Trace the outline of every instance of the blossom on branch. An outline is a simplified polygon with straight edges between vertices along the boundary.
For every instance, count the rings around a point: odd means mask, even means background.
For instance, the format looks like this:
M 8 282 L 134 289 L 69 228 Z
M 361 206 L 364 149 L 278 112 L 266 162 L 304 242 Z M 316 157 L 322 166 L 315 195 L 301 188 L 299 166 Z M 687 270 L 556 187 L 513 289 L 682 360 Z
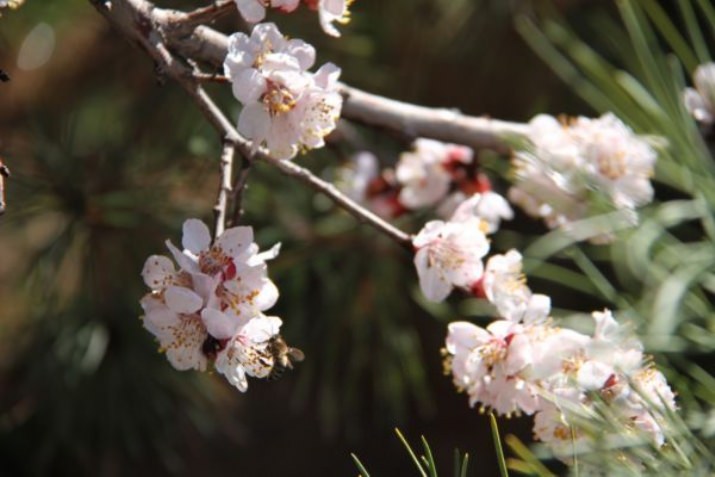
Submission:
M 628 222 L 635 225 L 638 220 L 635 209 L 650 202 L 653 196 L 653 189 L 650 183 L 657 155 L 655 151 L 645 139 L 636 135 L 628 127 L 612 114 L 606 114 L 596 120 L 580 117 L 561 124 L 554 117 L 543 115 L 537 116 L 530 123 L 530 148 L 516 151 L 513 160 L 514 185 L 509 192 L 510 200 L 532 216 L 543 218 L 550 228 L 562 227 L 568 229 L 578 220 L 609 212 L 621 212 Z M 611 239 L 610 230 L 607 226 L 600 234 L 594 234 L 593 241 L 605 241 Z
M 597 449 L 595 439 L 608 437 L 589 434 L 581 426 L 585 421 L 602 420 L 605 412 L 622 428 L 635 431 L 649 440 L 652 445 L 661 446 L 665 441 L 664 412 L 676 409 L 675 397 L 665 378 L 644 356 L 641 343 L 623 326 L 616 322 L 610 311 L 592 313 L 596 328 L 592 336 L 554 326 L 551 320 L 527 321 L 498 320 L 483 328 L 463 321 L 449 324 L 445 348 L 447 369 L 451 372 L 455 386 L 469 395 L 470 405 L 493 409 L 498 414 L 534 414 L 534 435 L 551 448 L 555 455 L 567 461 L 576 446 L 580 452 Z M 516 256 L 507 254 L 502 260 L 514 261 Z
M 171 364 L 178 370 L 194 369 L 204 371 L 210 363 L 242 392 L 247 388 L 246 375 L 262 378 L 269 374 L 275 363 L 268 347 L 271 340 L 278 336 L 281 320 L 276 317 L 267 317 L 262 313 L 274 305 L 278 297 L 278 289 L 268 277 L 266 262 L 278 254 L 278 246 L 261 253 L 253 240 L 252 227 L 239 227 L 229 228 L 212 242 L 208 226 L 196 219 L 188 219 L 183 226 L 182 251 L 170 242 L 165 242 L 178 267 L 166 256 L 155 255 L 148 258 L 141 273 L 151 292 L 140 301 L 144 312 L 143 321 L 145 328 L 155 336 Z
M 342 98 L 337 91 L 337 82 L 341 70 L 331 63 L 325 64 L 314 73 L 308 72 L 315 60 L 315 48 L 301 40 L 285 38 L 273 23 L 255 25 L 250 37 L 242 33 L 230 35 L 228 53 L 224 63 L 225 72 L 232 82 L 234 96 L 244 105 L 238 120 L 238 131 L 253 142 L 255 148 L 264 145 L 272 156 L 279 159 L 290 159 L 300 151 L 324 146 L 324 137 L 334 129 L 342 108 Z
M 483 270 L 482 258 L 489 252 L 489 243 L 485 235 L 485 223 L 478 219 L 473 218 L 460 222 L 429 221 L 413 239 L 413 245 L 416 251 L 414 261 L 417 271 L 422 292 L 428 300 L 438 302 L 444 300 L 455 287 L 470 290 L 481 278 Z

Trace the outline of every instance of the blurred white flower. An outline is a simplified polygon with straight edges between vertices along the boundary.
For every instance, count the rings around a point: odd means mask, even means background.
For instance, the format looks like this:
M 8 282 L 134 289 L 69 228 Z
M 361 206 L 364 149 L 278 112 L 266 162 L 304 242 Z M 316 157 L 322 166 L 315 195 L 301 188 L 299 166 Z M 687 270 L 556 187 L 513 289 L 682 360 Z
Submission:
M 454 287 L 469 290 L 481 278 L 483 270 L 482 258 L 486 255 L 489 249 L 489 243 L 484 233 L 484 225 L 481 220 L 473 218 L 462 222 L 429 221 L 412 241 L 416 251 L 414 262 L 418 273 L 420 285 L 423 293 L 428 300 L 438 302 L 444 300 Z
M 307 71 L 314 64 L 315 54 L 313 47 L 300 40 L 287 40 L 272 23 L 255 25 L 250 38 L 241 32 L 230 35 L 228 53 L 224 63 L 225 72 L 232 82 L 234 96 L 244 105 L 238 120 L 238 131 L 253 141 L 254 148 L 264 145 L 272 156 L 281 159 L 291 159 L 301 150 L 323 147 L 324 137 L 335 128 L 342 106 L 342 98 L 337 91 L 337 81 L 341 70 L 331 63 L 325 64 L 314 74 Z
M 627 214 L 629 222 L 637 223 L 635 208 L 646 204 L 652 200 L 653 190 L 650 181 L 657 156 L 655 151 L 647 141 L 633 133 L 628 127 L 612 114 L 607 114 L 597 119 L 578 118 L 567 124 L 561 124 L 553 117 L 542 115 L 535 117 L 530 123 L 531 149 L 516 151 L 513 161 L 515 183 L 509 192 L 510 200 L 532 216 L 543 218 L 550 228 L 567 227 L 577 220 L 613 211 L 621 211 Z M 604 230 L 602 235 L 594 239 L 602 242 L 608 239 L 610 230 Z
M 697 67 L 693 75 L 693 81 L 695 88 L 687 88 L 684 92 L 684 101 L 687 109 L 696 121 L 708 126 L 715 123 L 715 63 L 705 63 Z

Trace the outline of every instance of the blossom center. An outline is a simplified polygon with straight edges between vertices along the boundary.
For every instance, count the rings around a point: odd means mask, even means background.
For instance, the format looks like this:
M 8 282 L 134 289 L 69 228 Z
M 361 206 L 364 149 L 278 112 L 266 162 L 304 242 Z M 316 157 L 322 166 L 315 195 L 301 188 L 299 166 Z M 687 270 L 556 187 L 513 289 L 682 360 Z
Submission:
M 294 95 L 287 88 L 272 81 L 268 81 L 266 93 L 263 96 L 262 101 L 271 116 L 275 116 L 281 114 L 291 111 L 296 105 L 297 101 Z

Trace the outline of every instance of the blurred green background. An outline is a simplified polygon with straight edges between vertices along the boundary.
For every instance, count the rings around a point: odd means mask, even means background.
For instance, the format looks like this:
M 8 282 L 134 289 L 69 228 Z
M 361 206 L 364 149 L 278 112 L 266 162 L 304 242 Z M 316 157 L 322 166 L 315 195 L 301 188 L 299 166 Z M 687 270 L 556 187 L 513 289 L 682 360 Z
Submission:
M 393 433 L 397 426 L 415 443 L 421 433 L 428 437 L 438 462 L 450 467 L 455 447 L 470 453 L 471 475 L 494 475 L 498 471 L 487 417 L 468 407 L 466 395 L 458 395 L 443 372 L 440 354 L 448 321 L 479 314 L 473 302 L 455 298 L 444 307 L 426 307 L 419 295 L 410 256 L 299 184 L 260 164 L 252 169 L 244 199 L 244 223 L 254 225 L 262 249 L 282 241 L 282 253 L 268 268 L 282 295 L 272 312 L 283 318 L 286 339 L 306 352 L 307 360 L 278 382 L 250 381 L 248 393 L 241 394 L 216 375 L 174 371 L 140 323 L 138 301 L 145 291 L 139 272 L 147 255 L 164 252 L 164 239 L 179 241 L 182 221 L 193 216 L 209 221 L 218 183 L 219 140 L 177 85 L 158 81 L 151 61 L 106 24 L 86 1 L 30 1 L 0 18 L 0 65 L 13 80 L 0 86 L 0 155 L 14 174 L 6 184 L 8 210 L 0 219 L 0 476 L 49 475 L 357 475 L 349 454 L 354 451 L 374 475 L 412 475 L 412 464 Z M 286 33 L 315 44 L 320 62 L 333 61 L 343 68 L 342 80 L 361 89 L 420 104 L 453 107 L 470 114 L 524 121 L 539 112 L 595 115 L 595 111 L 558 79 L 517 33 L 513 21 L 542 2 L 491 0 L 357 0 L 342 39 L 336 41 L 323 35 L 313 12 L 268 16 Z M 393 163 L 404 141 L 357 126 L 358 142 L 332 144 L 297 161 L 326 177 L 364 142 L 387 164 Z M 584 284 L 580 293 L 536 274 L 531 288 L 554 295 L 558 307 L 587 312 L 610 302 Z M 609 2 L 564 0 L 550 3 L 550 12 L 583 29 L 617 15 Z M 494 240 L 500 250 L 526 244 L 545 228 L 521 215 Z M 500 420 L 501 431 L 530 441 L 530 419 Z M 235 116 L 237 104 L 226 87 L 209 87 L 224 109 Z M 499 172 L 507 160 L 484 153 L 483 162 Z M 161 6 L 188 9 L 204 2 L 164 1 Z M 419 229 L 419 217 L 402 219 L 399 225 L 412 232 Z M 578 268 L 564 265 L 558 272 L 567 283 Z M 218 24 L 226 32 L 239 25 L 235 15 Z

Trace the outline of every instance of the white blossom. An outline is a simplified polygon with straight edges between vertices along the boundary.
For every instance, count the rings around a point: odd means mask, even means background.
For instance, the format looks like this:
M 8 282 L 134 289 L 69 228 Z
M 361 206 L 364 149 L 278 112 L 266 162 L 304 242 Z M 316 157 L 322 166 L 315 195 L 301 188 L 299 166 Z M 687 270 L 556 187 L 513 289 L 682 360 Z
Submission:
M 342 98 L 337 91 L 337 82 L 341 69 L 330 63 L 324 64 L 315 74 L 307 71 L 314 64 L 315 54 L 313 47 L 300 40 L 287 40 L 272 23 L 255 25 L 250 38 L 242 33 L 234 33 L 229 39 L 229 49 L 224 64 L 226 74 L 232 82 L 234 95 L 243 105 L 238 121 L 238 131 L 253 141 L 254 148 L 264 145 L 272 156 L 281 159 L 291 159 L 301 150 L 323 147 L 324 137 L 335 128 L 342 106 Z
M 489 243 L 484 233 L 483 222 L 478 219 L 471 219 L 461 222 L 429 221 L 412 241 L 416 251 L 414 261 L 417 271 L 422 292 L 428 300 L 437 302 L 445 299 L 454 287 L 462 288 L 468 290 L 481 278 L 483 270 L 482 259 L 489 250 Z
M 686 108 L 691 114 L 695 120 L 707 126 L 712 125 L 715 121 L 715 63 L 705 63 L 697 67 L 693 75 L 693 81 L 695 88 L 687 88 L 684 92 L 684 100 Z

